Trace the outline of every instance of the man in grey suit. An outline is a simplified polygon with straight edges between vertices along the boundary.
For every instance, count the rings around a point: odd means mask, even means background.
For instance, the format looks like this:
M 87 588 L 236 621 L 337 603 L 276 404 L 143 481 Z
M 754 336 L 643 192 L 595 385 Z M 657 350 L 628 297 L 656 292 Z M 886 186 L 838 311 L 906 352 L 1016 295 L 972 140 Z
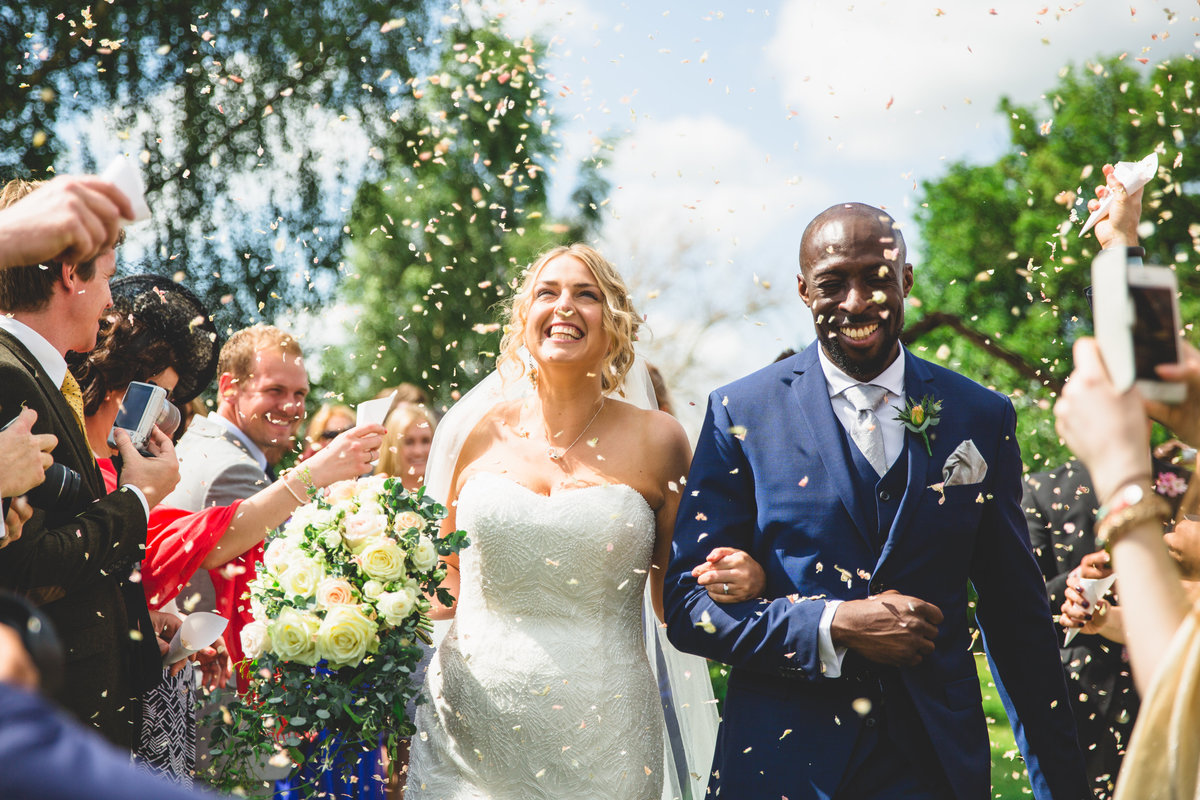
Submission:
M 277 507 L 279 498 L 288 499 L 280 490 L 265 491 L 275 480 L 274 467 L 291 447 L 304 414 L 309 386 L 300 345 L 291 335 L 273 326 L 257 325 L 235 332 L 221 349 L 218 361 L 218 406 L 214 413 L 194 419 L 176 448 L 180 463 L 180 482 L 165 504 L 192 511 L 231 504 L 239 500 Z M 248 602 L 241 596 L 262 552 L 255 546 L 220 567 L 196 573 L 178 597 L 185 611 L 214 610 L 232 622 L 225 641 L 235 662 L 241 661 L 240 629 L 249 616 Z M 302 466 L 279 480 L 295 500 L 306 499 L 306 491 L 367 473 L 378 456 L 385 430 L 381 425 L 362 425 L 345 433 Z M 282 523 L 294 505 L 286 502 L 283 513 L 254 513 L 257 519 L 272 518 L 262 529 Z M 204 772 L 207 732 L 202 726 L 198 746 L 198 772 Z M 244 503 L 238 515 L 245 515 L 250 508 Z

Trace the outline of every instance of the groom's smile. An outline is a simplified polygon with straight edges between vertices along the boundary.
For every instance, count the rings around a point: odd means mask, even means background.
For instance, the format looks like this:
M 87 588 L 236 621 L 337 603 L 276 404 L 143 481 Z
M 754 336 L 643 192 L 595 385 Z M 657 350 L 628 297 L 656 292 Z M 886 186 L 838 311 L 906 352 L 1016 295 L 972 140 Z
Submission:
M 797 276 L 800 296 L 812 312 L 818 339 L 827 356 L 844 372 L 860 381 L 869 381 L 885 369 L 899 354 L 899 338 L 903 325 L 904 300 L 912 286 L 912 267 L 906 263 L 903 239 L 890 217 L 866 206 L 850 204 L 832 208 L 812 222 L 805 231 L 800 252 L 801 273 Z

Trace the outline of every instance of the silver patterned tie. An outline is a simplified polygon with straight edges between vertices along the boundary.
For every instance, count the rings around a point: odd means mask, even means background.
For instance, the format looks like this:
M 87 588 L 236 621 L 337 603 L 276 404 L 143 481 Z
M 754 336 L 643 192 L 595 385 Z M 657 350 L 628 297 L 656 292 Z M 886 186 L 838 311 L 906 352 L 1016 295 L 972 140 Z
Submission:
M 887 472 L 887 463 L 884 451 L 884 442 L 880 421 L 875 412 L 888 396 L 889 392 L 883 387 L 871 384 L 857 384 L 844 390 L 843 394 L 857 412 L 857 417 L 850 429 L 851 438 L 874 469 L 881 476 Z

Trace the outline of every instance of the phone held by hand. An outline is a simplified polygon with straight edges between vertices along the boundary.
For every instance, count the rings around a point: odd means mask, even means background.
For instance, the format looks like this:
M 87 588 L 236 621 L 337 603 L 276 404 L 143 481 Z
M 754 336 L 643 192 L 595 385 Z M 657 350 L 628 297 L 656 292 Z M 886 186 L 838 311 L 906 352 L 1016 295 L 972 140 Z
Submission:
M 173 435 L 180 423 L 180 412 L 167 398 L 166 390 L 153 384 L 135 381 L 130 383 L 122 400 L 112 428 L 107 438 L 110 447 L 116 448 L 115 431 L 119 428 L 127 431 L 134 446 L 144 455 L 150 455 L 145 446 L 155 425 L 169 437 Z
M 1155 369 L 1158 365 L 1180 363 L 1182 354 L 1177 279 L 1174 271 L 1166 267 L 1129 265 L 1125 247 L 1114 247 L 1102 251 L 1092 263 L 1092 278 L 1094 330 L 1105 364 L 1116 388 L 1123 392 L 1135 383 L 1145 398 L 1172 404 L 1181 403 L 1187 394 L 1185 384 L 1160 380 Z

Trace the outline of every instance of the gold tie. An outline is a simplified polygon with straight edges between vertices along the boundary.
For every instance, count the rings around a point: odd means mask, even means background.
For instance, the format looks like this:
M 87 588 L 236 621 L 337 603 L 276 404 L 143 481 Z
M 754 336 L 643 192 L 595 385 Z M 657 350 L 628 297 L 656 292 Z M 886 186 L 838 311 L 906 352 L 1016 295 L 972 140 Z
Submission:
M 71 372 L 67 371 L 61 387 L 61 392 L 74 414 L 86 441 L 87 435 L 84 420 L 84 409 L 82 392 L 79 385 Z

